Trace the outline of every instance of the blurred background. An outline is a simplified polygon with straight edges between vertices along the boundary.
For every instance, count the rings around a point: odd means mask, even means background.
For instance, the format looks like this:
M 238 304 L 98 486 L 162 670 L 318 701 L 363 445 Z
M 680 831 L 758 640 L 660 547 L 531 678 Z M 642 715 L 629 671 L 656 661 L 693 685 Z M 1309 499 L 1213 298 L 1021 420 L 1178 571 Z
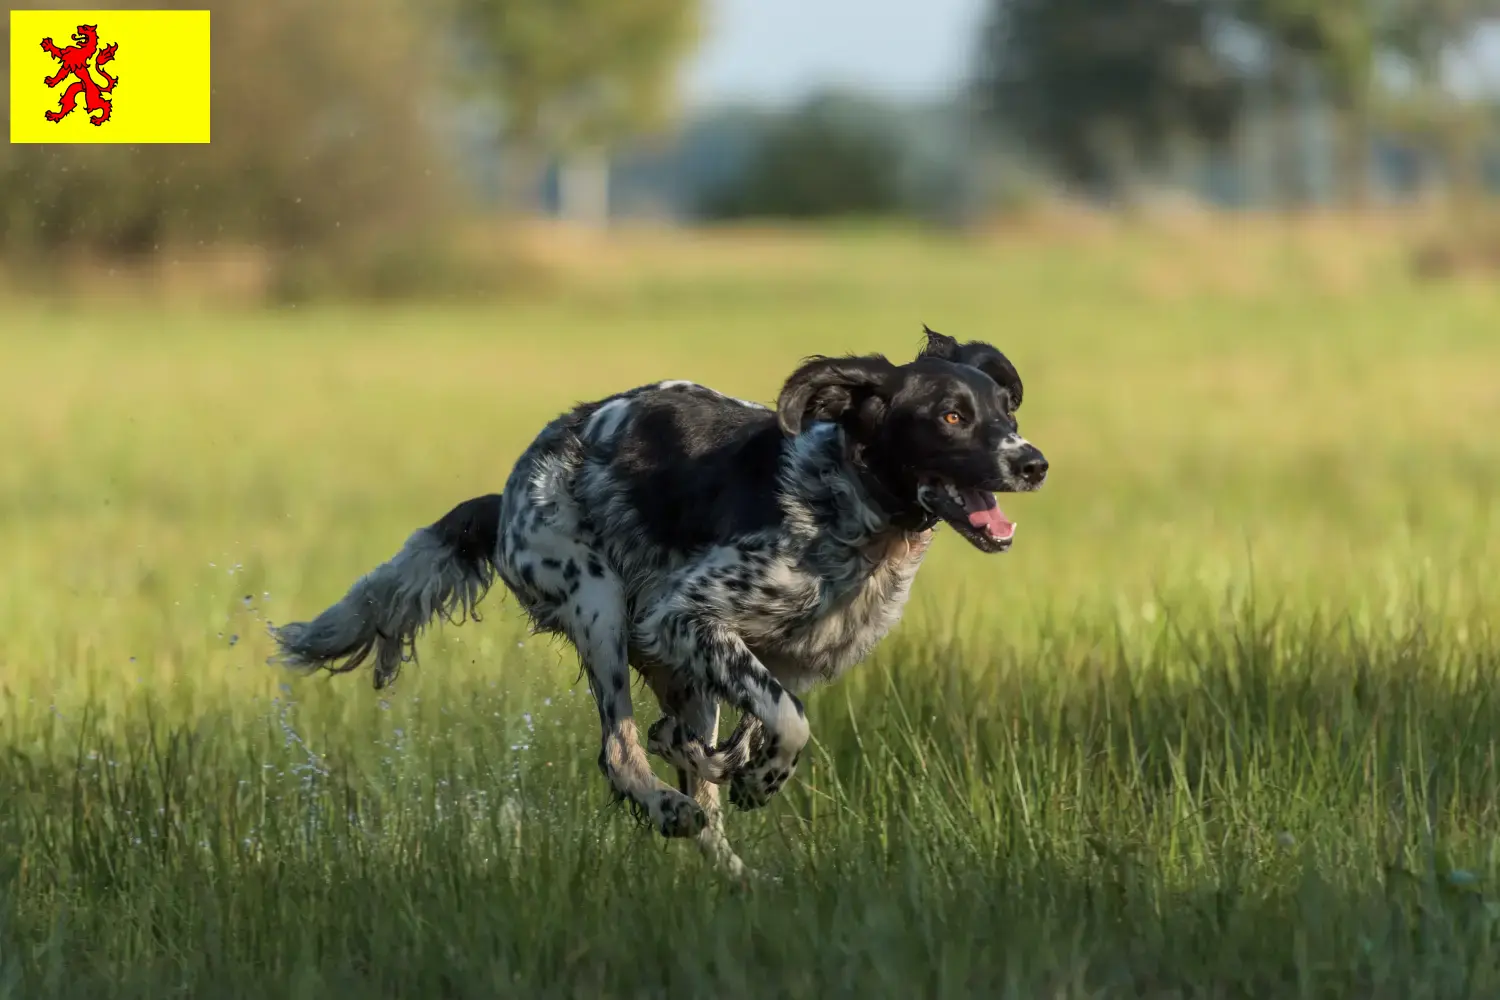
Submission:
M 0 147 L 0 998 L 494 996 L 501 981 L 527 996 L 758 996 L 784 970 L 787 996 L 1497 996 L 1500 943 L 1500 641 L 1500 211 L 1500 6 L 1473 0 L 230 0 L 213 4 L 213 142 L 204 145 Z M 945 536 L 933 546 L 898 630 L 845 678 L 809 698 L 816 751 L 772 808 L 731 818 L 730 837 L 750 864 L 788 876 L 767 894 L 706 894 L 680 853 L 601 816 L 596 712 L 567 647 L 531 636 L 506 595 L 491 592 L 480 624 L 433 630 L 395 689 L 270 669 L 266 623 L 307 620 L 455 503 L 496 490 L 540 426 L 573 403 L 671 377 L 768 402 L 803 355 L 876 352 L 911 359 L 923 326 L 1002 347 L 1026 381 L 1020 428 L 1051 461 L 1044 490 L 1003 498 L 1018 544 L 995 558 Z M 621 934 L 622 898 L 649 915 Z
M 1412 246 L 1412 267 L 1435 274 L 1500 265 L 1500 238 L 1476 217 L 1475 206 L 1500 185 L 1500 151 L 1495 142 L 1500 73 L 1498 5 L 1482 0 L 826 0 L 566 0 L 241 0 L 213 5 L 213 142 L 206 146 L 9 146 L 0 153 L 0 263 L 13 288 L 30 288 L 36 268 L 83 291 L 118 286 L 268 300 L 298 300 L 322 295 L 490 292 L 527 285 L 548 256 L 536 247 L 536 221 L 574 228 L 698 227 L 745 220 L 892 219 L 962 231 L 1055 210 L 1116 214 L 1380 212 L 1459 206 Z

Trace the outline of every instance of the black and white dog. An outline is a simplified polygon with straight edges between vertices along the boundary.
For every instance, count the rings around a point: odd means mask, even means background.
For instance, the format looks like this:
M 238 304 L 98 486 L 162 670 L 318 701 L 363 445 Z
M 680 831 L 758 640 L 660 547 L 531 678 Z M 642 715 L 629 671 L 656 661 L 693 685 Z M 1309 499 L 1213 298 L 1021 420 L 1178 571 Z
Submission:
M 1007 550 L 1015 532 L 993 494 L 1038 489 L 1047 475 L 1047 461 L 1017 430 L 1023 382 L 997 348 L 928 331 L 916 360 L 898 366 L 879 355 L 808 359 L 787 379 L 775 410 L 681 380 L 656 383 L 578 406 L 549 423 L 518 460 L 502 492 L 466 501 L 411 536 L 397 555 L 356 582 L 344 598 L 311 621 L 273 628 L 280 663 L 301 669 L 354 670 L 373 654 L 375 687 L 389 685 L 431 619 L 470 615 L 498 573 L 539 631 L 564 635 L 576 648 L 599 710 L 603 733 L 599 765 L 615 792 L 667 837 L 695 837 L 708 855 L 736 875 L 745 870 L 724 837 L 716 787 L 727 782 L 731 803 L 746 809 L 763 806 L 793 773 L 810 733 L 798 695 L 859 661 L 896 624 L 939 519 L 984 553 Z M 677 767 L 679 790 L 655 777 L 633 722 L 630 667 L 642 673 L 665 713 L 649 732 L 649 750 Z M 744 713 L 728 740 L 717 742 L 721 700 Z

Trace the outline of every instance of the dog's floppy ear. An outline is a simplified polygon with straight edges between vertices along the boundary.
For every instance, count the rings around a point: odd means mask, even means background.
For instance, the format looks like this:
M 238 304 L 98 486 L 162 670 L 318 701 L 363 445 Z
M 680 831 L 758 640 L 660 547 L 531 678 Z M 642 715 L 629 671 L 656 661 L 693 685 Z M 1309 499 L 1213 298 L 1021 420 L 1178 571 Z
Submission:
M 960 349 L 960 362 L 976 368 L 988 376 L 1008 392 L 1012 409 L 1019 409 L 1023 398 L 1023 384 L 1015 367 L 1004 354 L 992 345 L 977 340 L 964 345 Z
M 999 349 L 983 341 L 973 341 L 961 344 L 954 338 L 932 330 L 923 324 L 927 342 L 918 354 L 918 358 L 935 358 L 976 368 L 1008 391 L 1013 409 L 1019 409 L 1023 395 L 1023 384 L 1015 367 Z
M 823 420 L 845 423 L 857 416 L 872 417 L 871 406 L 884 406 L 896 367 L 881 355 L 834 358 L 818 356 L 809 359 L 786 380 L 778 401 L 778 423 L 787 436 L 796 436 L 808 422 Z

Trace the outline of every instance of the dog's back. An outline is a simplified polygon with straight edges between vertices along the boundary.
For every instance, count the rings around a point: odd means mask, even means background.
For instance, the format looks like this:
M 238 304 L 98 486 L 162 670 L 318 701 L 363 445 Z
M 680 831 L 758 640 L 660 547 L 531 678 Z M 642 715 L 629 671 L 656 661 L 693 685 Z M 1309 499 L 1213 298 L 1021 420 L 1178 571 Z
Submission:
M 777 477 L 786 441 L 770 408 L 740 401 L 691 383 L 671 382 L 642 388 L 596 407 L 580 428 L 584 463 L 577 480 L 577 501 L 592 513 L 596 528 L 608 539 L 630 535 L 635 546 L 645 545 L 682 556 L 774 527 L 782 517 L 777 498 Z

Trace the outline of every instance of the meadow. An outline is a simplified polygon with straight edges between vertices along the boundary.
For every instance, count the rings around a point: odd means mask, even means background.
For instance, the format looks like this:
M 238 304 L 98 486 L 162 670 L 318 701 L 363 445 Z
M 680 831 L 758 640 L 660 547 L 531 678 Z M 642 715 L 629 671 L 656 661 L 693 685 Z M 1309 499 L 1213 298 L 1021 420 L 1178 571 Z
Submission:
M 1500 294 L 1480 282 L 1417 283 L 1384 228 L 1221 222 L 1160 232 L 1088 227 L 952 236 L 861 229 L 557 239 L 547 250 L 557 278 L 493 303 L 186 310 L 130 303 L 7 301 L 0 353 L 0 998 L 573 997 L 1463 997 L 1500 995 L 1500 631 L 1500 530 Z M 865 663 L 808 702 L 815 741 L 796 778 L 766 810 L 727 815 L 730 840 L 766 879 L 745 890 L 722 880 L 688 844 L 665 842 L 610 806 L 596 763 L 597 719 L 569 650 L 527 634 L 499 588 L 476 623 L 431 630 L 393 690 L 373 692 L 367 675 L 294 677 L 269 666 L 265 622 L 308 617 L 457 501 L 499 488 L 515 456 L 545 420 L 572 402 L 645 381 L 684 377 L 765 401 L 804 354 L 917 350 L 922 324 L 1006 349 L 1027 383 L 1020 426 L 1052 461 L 1046 489 L 1002 504 L 1020 527 L 1012 552 L 988 558 L 940 536 L 901 628 Z M 635 698 L 643 730 L 656 716 L 644 690 Z

